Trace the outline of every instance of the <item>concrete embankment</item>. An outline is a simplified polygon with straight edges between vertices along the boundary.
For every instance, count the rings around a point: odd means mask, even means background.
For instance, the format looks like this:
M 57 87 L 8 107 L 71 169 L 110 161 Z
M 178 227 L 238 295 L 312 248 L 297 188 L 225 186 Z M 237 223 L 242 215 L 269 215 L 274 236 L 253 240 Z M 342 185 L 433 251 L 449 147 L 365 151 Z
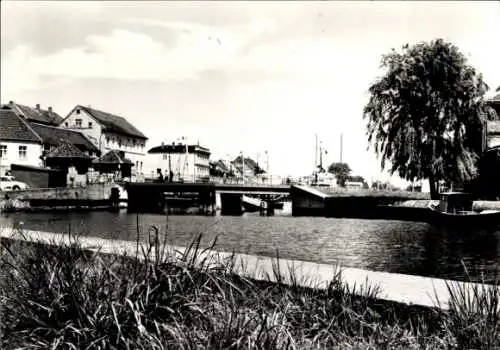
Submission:
M 365 190 L 333 189 L 327 189 L 319 187 L 301 186 L 292 186 L 291 190 L 291 194 L 293 205 L 293 216 L 320 216 L 342 218 L 389 219 L 417 220 L 420 216 L 422 210 L 427 210 L 430 199 L 428 193 Z
M 377 286 L 380 291 L 379 296 L 381 300 L 427 307 L 440 307 L 446 310 L 450 297 L 449 286 L 453 291 L 457 288 L 471 293 L 480 285 L 473 283 L 460 282 L 417 276 L 371 271 L 353 268 L 341 268 L 343 281 L 352 288 L 356 285 L 356 290 L 360 292 L 359 286 Z M 285 279 L 283 282 L 289 284 L 293 283 L 290 273 L 292 270 L 300 286 L 322 289 L 326 288 L 334 275 L 339 270 L 339 266 L 283 259 L 275 259 L 267 257 L 242 254 L 236 254 L 207 250 L 200 255 L 200 261 L 205 257 L 212 259 L 226 259 L 232 257 L 236 260 L 236 273 L 259 280 L 270 280 L 276 283 L 273 271 L 278 268 L 282 271 Z M 110 240 L 94 237 L 80 236 L 79 240 L 83 249 L 98 250 L 103 253 L 134 256 L 137 248 L 135 241 Z M 34 231 L 24 231 L 22 236 L 11 229 L 0 229 L 0 237 L 21 240 L 34 241 L 49 244 L 69 243 L 70 237 L 67 235 L 54 233 Z M 174 246 L 166 248 L 173 254 L 182 254 L 186 248 Z
M 480 212 L 486 210 L 500 210 L 500 201 L 474 201 L 473 204 L 473 211 Z
M 113 183 L 107 183 L 105 184 L 94 184 L 82 187 L 46 188 L 38 188 L 21 191 L 13 191 L 2 193 L 0 200 L 0 211 L 42 210 L 63 207 L 67 208 L 76 207 L 93 207 L 108 206 L 112 188 L 118 186 Z

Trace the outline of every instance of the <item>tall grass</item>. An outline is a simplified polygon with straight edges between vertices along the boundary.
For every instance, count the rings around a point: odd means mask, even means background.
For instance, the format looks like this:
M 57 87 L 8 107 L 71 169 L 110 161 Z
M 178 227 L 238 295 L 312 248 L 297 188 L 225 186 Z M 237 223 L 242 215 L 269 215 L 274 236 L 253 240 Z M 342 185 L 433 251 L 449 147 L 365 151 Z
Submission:
M 462 349 L 500 349 L 500 283 L 490 284 L 483 283 L 477 284 L 473 284 L 472 287 L 467 287 L 461 283 L 447 282 L 446 285 L 450 298 L 448 302 L 448 310 L 444 319 L 444 327 L 450 334 L 455 335 L 455 339 Z M 467 275 L 468 273 L 467 268 L 463 265 Z
M 0 306 L 3 310 L 0 348 L 5 349 L 314 349 L 318 348 L 409 349 L 469 348 L 492 349 L 500 346 L 498 327 L 498 289 L 472 295 L 474 306 L 465 303 L 466 297 L 452 288 L 453 296 L 449 311 L 440 311 L 385 302 L 377 299 L 378 289 L 367 284 L 353 289 L 342 282 L 342 271 L 338 269 L 325 290 L 301 287 L 293 266 L 284 272 L 277 262 L 268 280 L 258 280 L 236 274 L 235 258 L 222 259 L 201 248 L 202 236 L 198 236 L 182 253 L 167 250 L 166 237 L 153 227 L 146 247 L 133 256 L 114 256 L 82 249 L 76 236 L 66 245 L 49 245 L 4 238 L 1 243 Z M 215 248 L 216 240 L 209 248 Z

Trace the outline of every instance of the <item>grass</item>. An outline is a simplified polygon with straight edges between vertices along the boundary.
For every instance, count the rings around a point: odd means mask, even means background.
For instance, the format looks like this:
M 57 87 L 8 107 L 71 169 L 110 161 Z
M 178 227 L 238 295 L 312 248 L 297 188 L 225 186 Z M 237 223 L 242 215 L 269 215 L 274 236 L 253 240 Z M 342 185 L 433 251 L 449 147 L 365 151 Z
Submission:
M 165 235 L 154 229 L 147 245 L 134 256 L 115 256 L 82 249 L 76 236 L 67 244 L 57 246 L 2 238 L 0 264 L 0 348 L 5 349 L 314 349 L 332 348 L 353 349 L 492 349 L 500 347 L 499 286 L 482 285 L 471 292 L 449 284 L 452 296 L 448 311 L 393 303 L 377 300 L 378 288 L 367 284 L 356 291 L 342 283 L 341 269 L 334 274 L 326 290 L 300 287 L 293 269 L 282 271 L 276 263 L 273 275 L 263 281 L 237 275 L 235 258 L 217 259 L 200 248 L 201 235 L 182 253 L 166 250 Z M 288 275 L 290 284 L 283 284 Z

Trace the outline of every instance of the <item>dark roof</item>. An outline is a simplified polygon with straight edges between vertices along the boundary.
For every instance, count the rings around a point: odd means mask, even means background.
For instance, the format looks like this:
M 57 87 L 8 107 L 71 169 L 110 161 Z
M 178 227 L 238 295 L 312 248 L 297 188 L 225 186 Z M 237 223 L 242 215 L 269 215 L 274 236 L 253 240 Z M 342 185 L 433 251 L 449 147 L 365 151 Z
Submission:
M 42 125 L 40 124 L 31 123 L 30 125 L 33 129 L 42 139 L 44 144 L 52 146 L 58 146 L 64 143 L 68 142 L 76 146 L 79 150 L 83 151 L 98 152 L 98 148 L 91 143 L 84 135 L 79 132 L 65 129 Z
M 92 158 L 88 156 L 77 148 L 77 147 L 72 144 L 68 142 L 64 142 L 56 148 L 48 153 L 45 158 L 79 158 L 90 159 Z
M 195 152 L 200 153 L 204 153 L 210 155 L 210 149 L 197 145 L 174 144 L 169 144 L 165 145 L 158 146 L 151 148 L 148 152 L 149 154 L 164 153 L 186 153 L 186 145 L 188 149 L 188 153 L 193 153 Z
M 28 121 L 46 125 L 57 126 L 62 122 L 63 118 L 56 113 L 52 111 L 45 110 L 40 108 L 35 108 L 27 106 L 13 102 L 9 102 L 9 106 L 13 108 L 16 112 L 23 116 Z
M 3 107 L 0 110 L 0 139 L 3 140 L 17 141 L 34 142 L 41 143 L 41 140 L 30 127 L 28 123 L 15 113 L 12 109 Z
M 94 163 L 101 164 L 133 164 L 133 162 L 126 158 L 121 156 L 118 151 L 112 150 L 111 150 L 98 159 L 94 160 Z
M 124 118 L 116 115 L 98 110 L 88 107 L 78 105 L 77 108 L 79 108 L 87 113 L 97 120 L 99 123 L 103 125 L 106 131 L 112 132 L 123 135 L 131 136 L 147 140 L 147 137 L 131 124 Z

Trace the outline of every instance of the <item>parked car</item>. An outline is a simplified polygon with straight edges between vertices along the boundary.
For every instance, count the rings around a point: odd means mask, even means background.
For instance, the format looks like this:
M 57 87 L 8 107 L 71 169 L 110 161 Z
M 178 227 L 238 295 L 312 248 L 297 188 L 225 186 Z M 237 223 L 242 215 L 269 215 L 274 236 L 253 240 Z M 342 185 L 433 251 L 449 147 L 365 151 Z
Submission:
M 17 181 L 13 176 L 9 176 L 8 175 L 0 177 L 0 191 L 12 191 L 25 190 L 30 188 L 28 184 L 24 183 L 25 182 Z

